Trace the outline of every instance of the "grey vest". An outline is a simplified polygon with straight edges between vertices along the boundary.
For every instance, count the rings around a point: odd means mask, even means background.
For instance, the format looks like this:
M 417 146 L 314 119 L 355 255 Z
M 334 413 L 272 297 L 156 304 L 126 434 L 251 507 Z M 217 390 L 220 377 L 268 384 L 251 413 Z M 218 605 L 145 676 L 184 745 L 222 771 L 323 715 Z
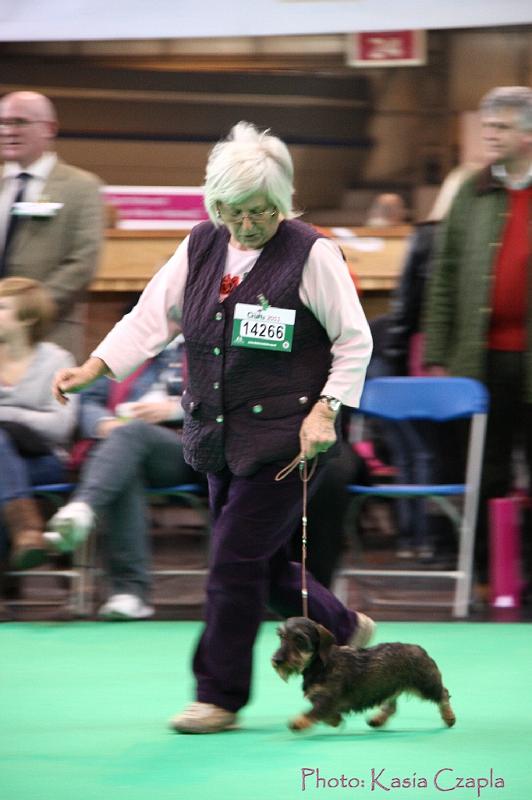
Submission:
M 194 227 L 190 236 L 188 252 L 188 276 L 185 291 L 182 325 L 188 357 L 188 380 L 182 403 L 185 411 L 183 442 L 186 461 L 199 471 L 216 472 L 227 466 L 235 475 L 250 475 L 265 463 L 293 459 L 300 450 L 298 435 L 302 421 L 318 397 L 326 381 L 331 363 L 330 342 L 324 329 L 298 297 L 303 268 L 313 244 L 321 236 L 313 228 L 299 221 L 282 221 L 276 234 L 264 247 L 254 267 L 242 283 L 222 302 L 218 299 L 230 233 L 224 228 L 216 228 L 209 222 Z M 291 353 L 231 346 L 234 308 L 238 302 L 258 305 L 258 295 L 264 295 L 271 306 L 296 309 L 296 319 Z

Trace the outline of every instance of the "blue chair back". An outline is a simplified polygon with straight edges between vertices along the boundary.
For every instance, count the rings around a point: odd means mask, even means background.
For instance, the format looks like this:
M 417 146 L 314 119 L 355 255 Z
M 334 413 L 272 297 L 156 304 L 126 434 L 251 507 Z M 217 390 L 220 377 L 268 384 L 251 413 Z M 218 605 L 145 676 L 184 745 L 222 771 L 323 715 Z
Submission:
M 478 381 L 469 378 L 453 377 L 385 377 L 371 379 L 366 382 L 359 407 L 360 412 L 369 415 L 391 420 L 424 419 L 439 421 L 470 417 L 475 414 L 487 413 L 489 402 L 489 396 L 485 387 Z

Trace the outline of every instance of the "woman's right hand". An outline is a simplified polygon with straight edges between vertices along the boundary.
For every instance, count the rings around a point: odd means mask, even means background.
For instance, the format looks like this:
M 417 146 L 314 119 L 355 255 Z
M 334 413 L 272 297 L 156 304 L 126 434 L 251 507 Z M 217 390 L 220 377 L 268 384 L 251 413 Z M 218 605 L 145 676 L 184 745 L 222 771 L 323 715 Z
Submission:
M 106 364 L 100 358 L 92 357 L 79 367 L 66 368 L 58 371 L 54 377 L 53 382 L 52 389 L 54 397 L 63 405 L 67 403 L 68 399 L 65 393 L 77 393 L 93 382 L 102 375 L 109 374 L 109 370 Z

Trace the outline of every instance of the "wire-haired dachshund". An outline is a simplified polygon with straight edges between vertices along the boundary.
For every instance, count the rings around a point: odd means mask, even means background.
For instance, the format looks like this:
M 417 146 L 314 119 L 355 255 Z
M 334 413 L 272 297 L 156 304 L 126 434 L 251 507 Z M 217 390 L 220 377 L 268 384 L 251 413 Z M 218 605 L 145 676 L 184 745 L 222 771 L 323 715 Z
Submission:
M 360 650 L 347 646 L 337 646 L 333 634 L 321 625 L 303 617 L 289 618 L 278 630 L 282 644 L 272 657 L 272 665 L 284 681 L 294 674 L 303 675 L 303 692 L 312 704 L 312 708 L 289 722 L 289 727 L 295 732 L 311 727 L 316 721 L 338 727 L 345 713 L 362 711 L 378 706 L 378 712 L 367 721 L 371 727 L 380 727 L 395 713 L 398 696 L 403 692 L 415 694 L 438 705 L 439 712 L 446 725 L 452 727 L 456 721 L 449 700 L 449 693 L 443 685 L 440 672 L 436 664 L 423 648 L 414 644 L 387 643 Z

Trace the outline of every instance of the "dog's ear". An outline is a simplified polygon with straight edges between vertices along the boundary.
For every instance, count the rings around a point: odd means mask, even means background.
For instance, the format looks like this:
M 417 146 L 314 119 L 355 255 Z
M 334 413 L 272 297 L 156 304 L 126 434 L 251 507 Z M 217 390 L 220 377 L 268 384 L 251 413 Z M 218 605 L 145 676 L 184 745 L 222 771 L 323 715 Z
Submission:
M 326 628 L 320 624 L 316 624 L 316 628 L 319 636 L 319 641 L 318 654 L 324 666 L 328 661 L 331 648 L 336 642 L 334 635 Z

